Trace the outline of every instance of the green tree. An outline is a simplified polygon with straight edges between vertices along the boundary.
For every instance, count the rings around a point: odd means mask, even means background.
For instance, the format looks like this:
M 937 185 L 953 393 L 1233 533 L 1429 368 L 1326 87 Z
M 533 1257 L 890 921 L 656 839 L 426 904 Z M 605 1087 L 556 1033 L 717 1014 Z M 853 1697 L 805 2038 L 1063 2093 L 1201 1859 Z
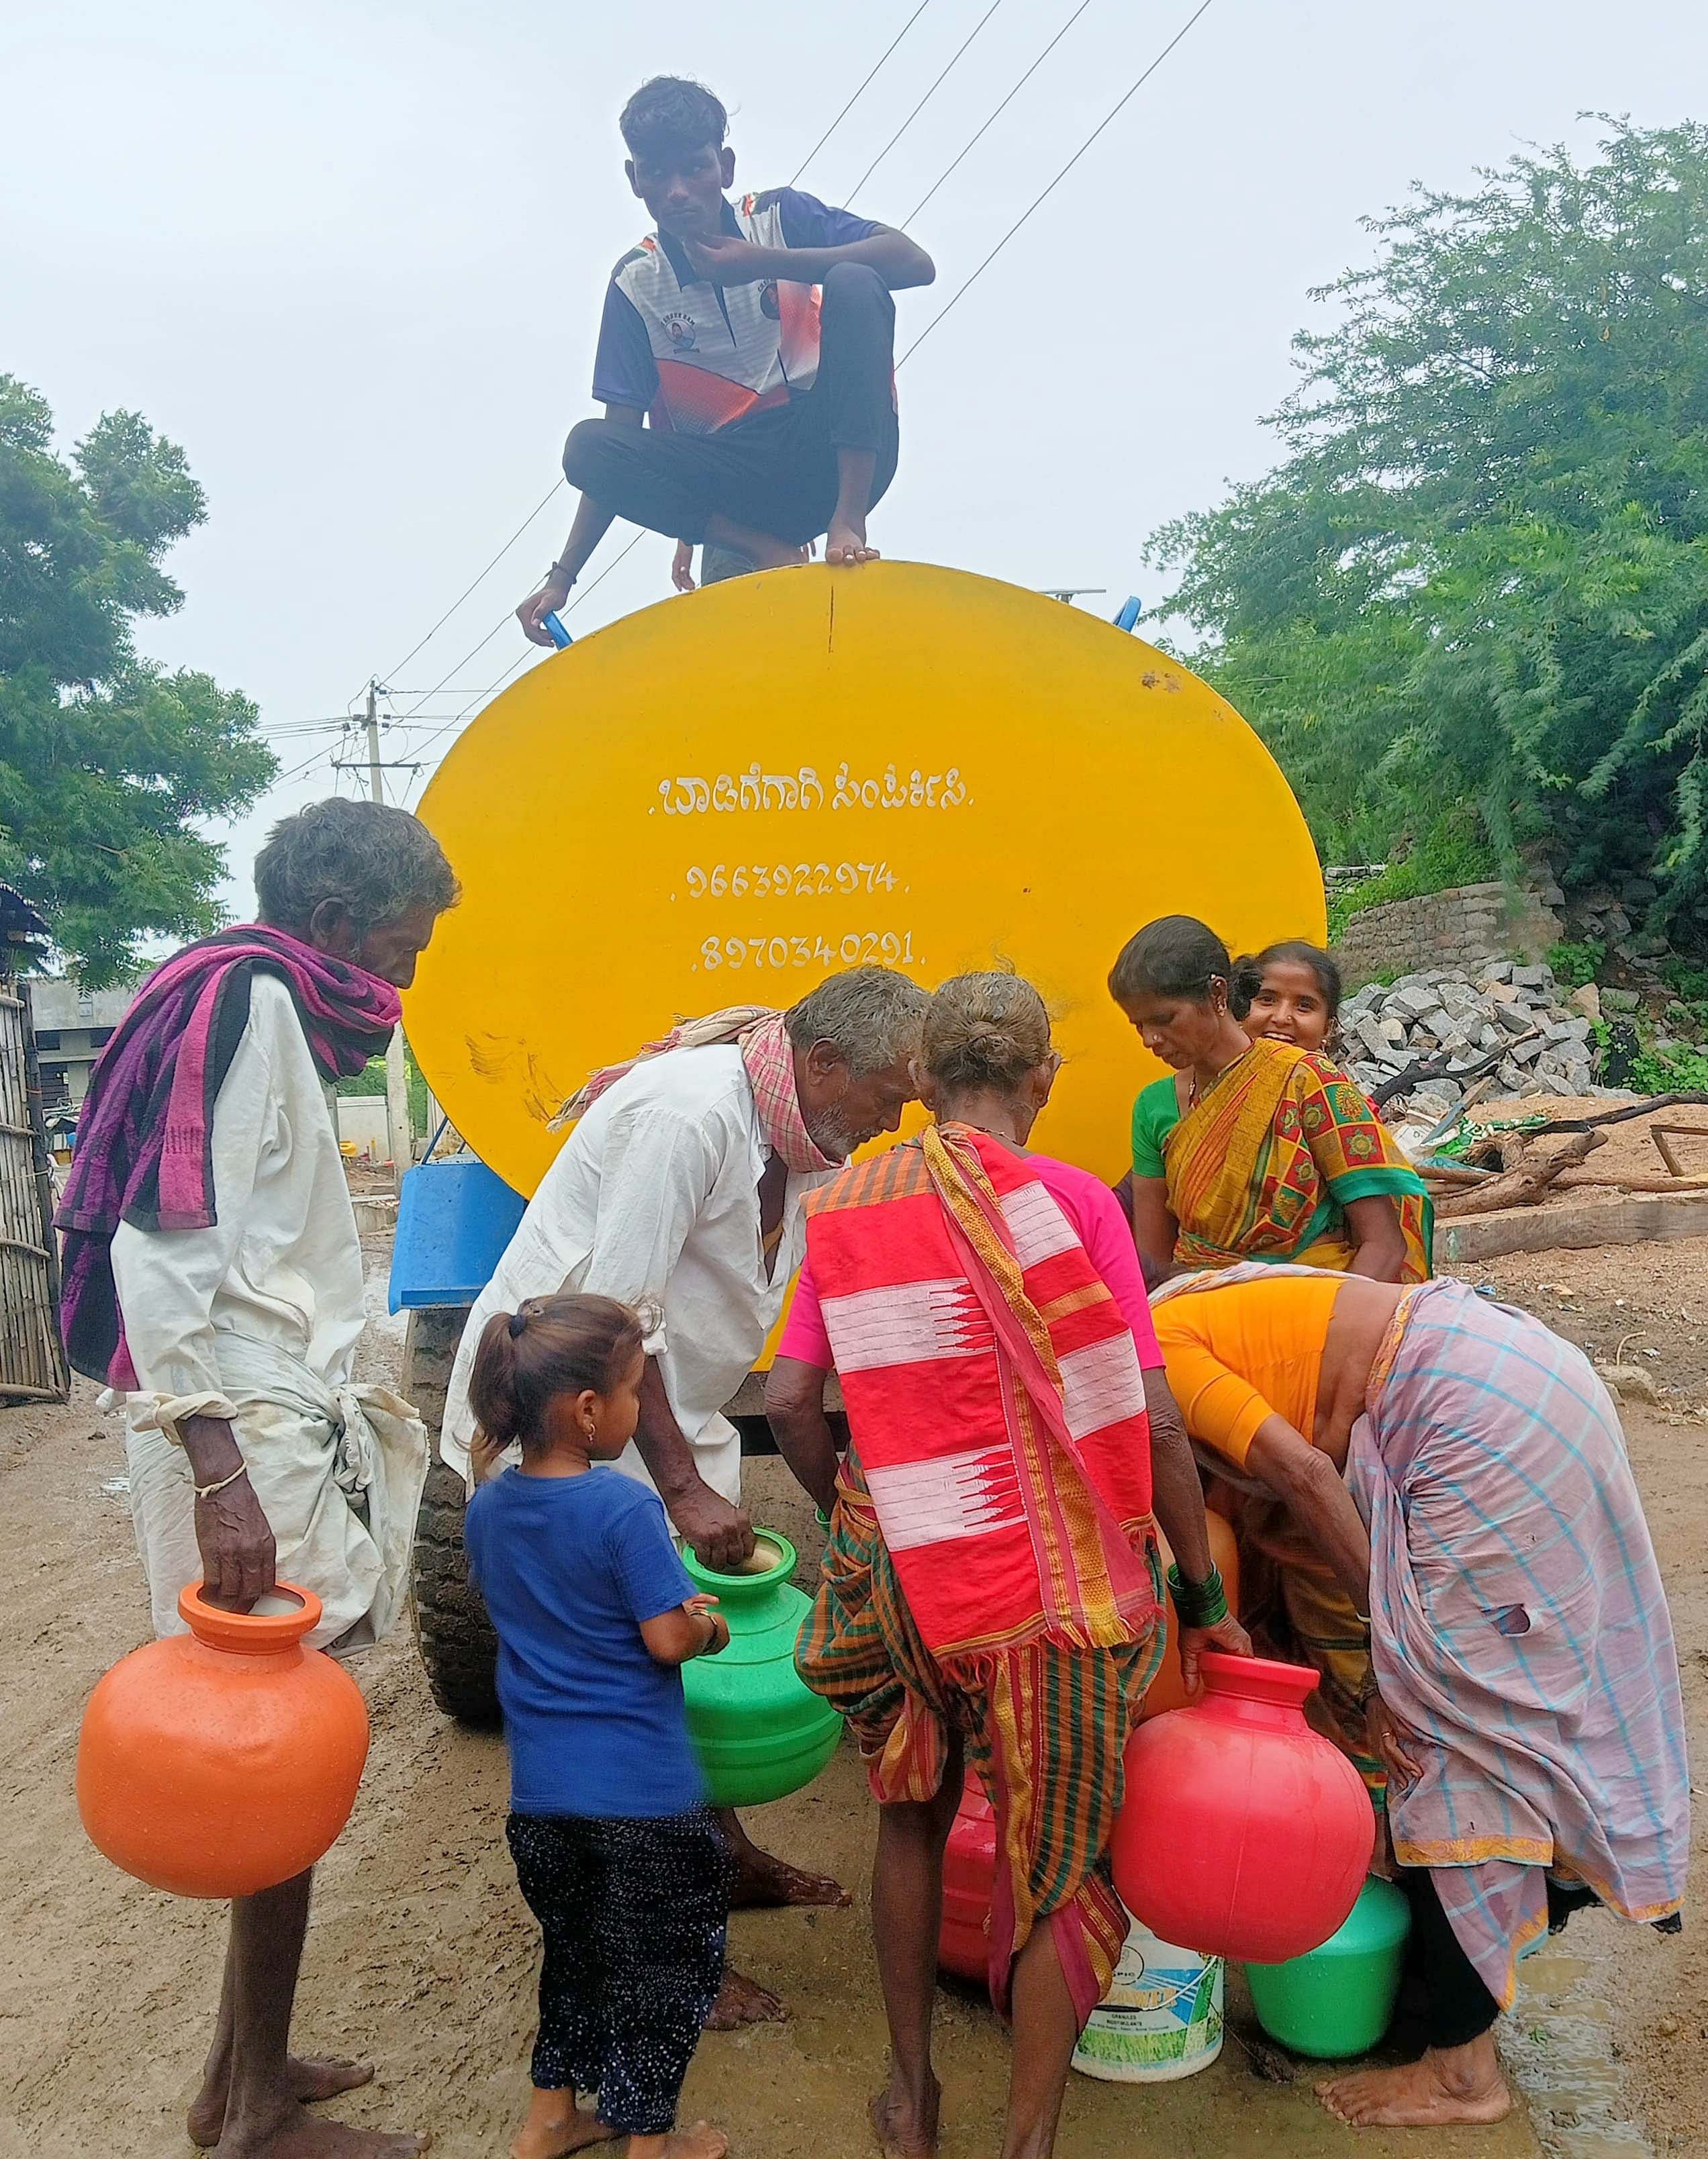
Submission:
M 1421 190 L 1405 208 L 1371 221 L 1377 259 L 1312 296 L 1335 307 L 1334 326 L 1295 339 L 1301 384 L 1271 421 L 1287 454 L 1270 475 L 1154 536 L 1151 559 L 1180 573 L 1173 611 L 1198 634 L 1193 660 L 1263 733 L 1295 784 L 1324 853 L 1347 861 L 1431 856 L 1471 876 L 1544 855 L 1569 887 L 1612 875 L 1648 875 L 1661 888 L 1660 919 L 1700 901 L 1708 865 L 1708 127 L 1647 131 L 1609 120 L 1597 162 L 1579 165 L 1561 148 L 1515 158 L 1464 198 Z
M 42 397 L 12 376 L 0 375 L 0 878 L 18 887 L 47 914 L 65 964 L 94 987 L 132 973 L 146 935 L 194 936 L 218 925 L 214 894 L 225 868 L 225 850 L 199 829 L 204 820 L 230 817 L 250 806 L 277 773 L 277 761 L 256 731 L 255 706 L 198 671 L 168 671 L 137 655 L 132 632 L 136 619 L 173 612 L 183 595 L 160 566 L 169 546 L 204 519 L 204 498 L 180 452 L 130 412 L 105 415 L 66 462 L 52 450 L 52 415 Z

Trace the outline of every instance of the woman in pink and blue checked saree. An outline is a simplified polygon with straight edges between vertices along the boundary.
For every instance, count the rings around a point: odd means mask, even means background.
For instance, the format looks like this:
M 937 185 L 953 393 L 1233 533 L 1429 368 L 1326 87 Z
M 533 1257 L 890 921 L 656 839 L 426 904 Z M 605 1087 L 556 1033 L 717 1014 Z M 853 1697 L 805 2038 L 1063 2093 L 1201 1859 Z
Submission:
M 1348 2074 L 1318 2087 L 1328 2110 L 1358 2126 L 1493 2121 L 1509 2107 L 1492 2028 L 1514 1997 L 1516 1961 L 1528 1946 L 1581 1905 L 1597 1902 L 1624 1918 L 1675 1929 L 1689 1846 L 1689 1789 L 1676 1650 L 1660 1578 L 1613 1404 L 1586 1358 L 1534 1318 L 1446 1280 L 1407 1288 L 1296 1267 L 1249 1266 L 1170 1281 L 1153 1298 L 1158 1340 L 1191 1437 L 1217 1464 L 1281 1499 L 1369 1620 L 1368 1741 L 1386 1769 L 1392 1851 L 1414 1908 L 1414 1942 L 1426 1987 L 1428 2049 L 1417 2064 Z

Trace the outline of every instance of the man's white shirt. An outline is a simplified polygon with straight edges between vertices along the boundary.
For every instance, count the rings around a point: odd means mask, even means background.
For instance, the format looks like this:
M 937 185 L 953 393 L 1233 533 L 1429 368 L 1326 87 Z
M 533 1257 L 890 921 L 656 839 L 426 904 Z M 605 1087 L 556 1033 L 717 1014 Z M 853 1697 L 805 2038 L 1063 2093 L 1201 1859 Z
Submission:
M 565 1287 L 652 1309 L 645 1350 L 657 1360 L 670 1404 L 705 1483 L 733 1503 L 740 1497 L 740 1438 L 722 1412 L 758 1356 L 805 1252 L 804 1195 L 833 1172 L 789 1176 L 779 1240 L 769 1274 L 762 1247 L 758 1184 L 770 1159 L 739 1048 L 730 1046 L 672 1052 L 640 1064 L 587 1110 L 548 1169 L 493 1278 L 474 1306 L 458 1349 L 448 1393 L 441 1446 L 443 1459 L 466 1475 L 475 1421 L 467 1392 L 474 1353 L 489 1317 Z M 643 1481 L 650 1481 L 633 1444 L 616 1466 Z

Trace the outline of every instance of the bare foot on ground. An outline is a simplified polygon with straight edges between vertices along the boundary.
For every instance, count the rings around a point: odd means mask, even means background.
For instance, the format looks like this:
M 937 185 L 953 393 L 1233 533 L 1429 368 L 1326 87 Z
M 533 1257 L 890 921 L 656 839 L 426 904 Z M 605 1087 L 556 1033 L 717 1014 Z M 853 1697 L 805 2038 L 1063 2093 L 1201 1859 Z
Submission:
M 730 2031 L 756 2022 L 784 2020 L 787 2013 L 781 2001 L 753 1980 L 732 1969 L 727 1970 L 717 1996 L 705 2021 L 705 2029 L 715 2032 Z
M 846 1908 L 851 1902 L 849 1893 L 831 1877 L 807 1873 L 750 1846 L 738 1856 L 737 1879 L 730 1898 L 731 1908 L 780 1908 L 792 1906 Z
M 857 523 L 838 517 L 832 520 L 826 540 L 826 562 L 831 566 L 854 566 L 879 558 L 878 551 L 867 543 L 863 520 Z
M 1399 2067 L 1359 2071 L 1321 2083 L 1315 2088 L 1320 2101 L 1331 2114 L 1353 2126 L 1430 2126 L 1460 2124 L 1491 2125 L 1504 2118 L 1511 2106 L 1510 2094 L 1498 2068 L 1492 2037 L 1486 2037 L 1465 2047 L 1426 2052 L 1418 2063 Z
M 310 2116 L 293 2103 L 267 2128 L 248 2131 L 229 2124 L 216 2148 L 222 2159 L 415 2159 L 432 2145 L 430 2132 L 393 2133 L 370 2131 Z
M 934 2159 L 938 2146 L 940 2087 L 934 2081 L 924 2105 L 915 2105 L 891 2085 L 872 2096 L 868 2105 L 868 2115 L 884 2159 Z
M 291 2057 L 286 2068 L 291 2097 L 303 2104 L 320 2103 L 370 2083 L 375 2073 L 372 2063 L 334 2058 Z M 205 2085 L 189 2110 L 186 2125 L 190 2141 L 204 2149 L 213 2148 L 219 2141 L 226 2106 L 226 2087 L 222 2084 Z
M 660 2137 L 631 2137 L 629 2145 L 629 2159 L 723 2159 L 729 2148 L 729 2139 L 725 2133 L 702 2120 L 686 2129 L 678 2129 Z
M 600 2119 L 594 2110 L 579 2108 L 574 2090 L 549 2091 L 535 2089 L 529 2115 L 510 2144 L 511 2159 L 565 2159 L 567 2155 L 613 2140 L 621 2135 Z

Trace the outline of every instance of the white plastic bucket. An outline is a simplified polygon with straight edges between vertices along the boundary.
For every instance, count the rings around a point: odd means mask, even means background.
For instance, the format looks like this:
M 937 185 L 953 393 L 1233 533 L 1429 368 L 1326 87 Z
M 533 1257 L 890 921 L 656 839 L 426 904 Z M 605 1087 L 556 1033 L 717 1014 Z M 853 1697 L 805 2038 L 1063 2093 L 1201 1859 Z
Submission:
M 1209 2066 L 1221 2053 L 1224 2032 L 1224 1960 L 1162 1943 L 1136 1919 L 1131 1925 L 1107 1996 L 1093 2013 L 1073 2056 L 1074 2068 L 1103 2080 L 1146 2082 L 1178 2079 Z

